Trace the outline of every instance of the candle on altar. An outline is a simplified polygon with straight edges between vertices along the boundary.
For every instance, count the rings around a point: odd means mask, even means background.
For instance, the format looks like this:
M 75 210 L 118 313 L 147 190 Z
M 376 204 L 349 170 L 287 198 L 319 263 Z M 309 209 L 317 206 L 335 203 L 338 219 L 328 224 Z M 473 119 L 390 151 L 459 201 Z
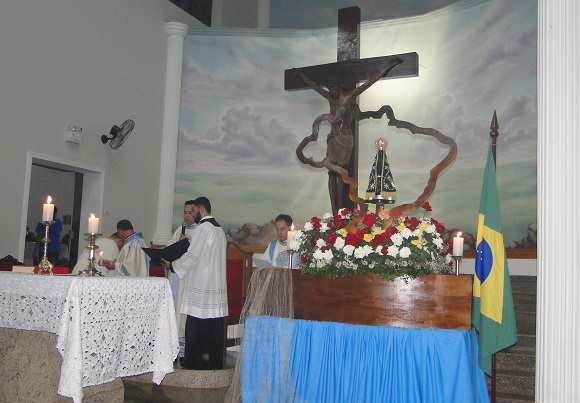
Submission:
M 457 233 L 455 237 L 453 237 L 453 244 L 452 255 L 455 256 L 463 256 L 463 254 L 464 238 L 462 237 L 462 233 L 461 231 Z
M 54 204 L 51 204 L 52 200 L 51 196 L 47 196 L 47 203 L 43 204 L 42 221 L 52 221 L 54 216 Z
M 95 217 L 94 214 L 91 214 L 89 218 L 88 225 L 88 232 L 91 233 L 98 233 L 99 223 L 99 218 Z
M 294 242 L 294 238 L 295 234 L 294 229 L 294 224 L 292 224 L 291 227 L 290 231 L 288 231 L 287 236 L 287 244 L 290 245 L 290 243 Z

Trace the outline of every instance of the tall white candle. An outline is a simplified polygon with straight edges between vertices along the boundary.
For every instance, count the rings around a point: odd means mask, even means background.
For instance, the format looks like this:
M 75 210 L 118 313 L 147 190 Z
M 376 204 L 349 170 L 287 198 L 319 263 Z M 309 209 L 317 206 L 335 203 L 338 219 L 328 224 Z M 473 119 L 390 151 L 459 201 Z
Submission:
M 53 220 L 54 212 L 54 204 L 51 204 L 52 199 L 50 195 L 47 198 L 47 203 L 43 204 L 42 222 L 43 221 L 51 221 Z
M 453 246 L 452 255 L 455 256 L 463 256 L 463 253 L 464 239 L 462 236 L 462 232 L 458 232 L 454 238 L 453 236 Z
M 294 234 L 295 236 L 294 229 L 294 223 L 293 225 L 292 223 L 291 228 L 287 233 L 287 244 L 290 245 L 290 243 L 294 242 Z
M 98 233 L 99 225 L 99 218 L 97 218 L 93 215 L 95 214 L 91 214 L 89 218 L 88 225 L 88 233 Z

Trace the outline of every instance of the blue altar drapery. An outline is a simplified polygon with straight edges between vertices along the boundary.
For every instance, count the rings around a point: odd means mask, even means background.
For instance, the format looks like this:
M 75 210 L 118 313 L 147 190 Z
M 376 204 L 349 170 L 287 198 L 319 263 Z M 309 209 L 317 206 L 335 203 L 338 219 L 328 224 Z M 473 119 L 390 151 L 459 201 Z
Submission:
M 435 402 L 470 402 L 485 403 L 489 402 L 484 374 L 478 366 L 478 348 L 475 331 L 432 329 L 408 329 L 298 320 L 264 316 L 248 318 L 245 323 L 242 356 L 242 398 L 243 402 Z

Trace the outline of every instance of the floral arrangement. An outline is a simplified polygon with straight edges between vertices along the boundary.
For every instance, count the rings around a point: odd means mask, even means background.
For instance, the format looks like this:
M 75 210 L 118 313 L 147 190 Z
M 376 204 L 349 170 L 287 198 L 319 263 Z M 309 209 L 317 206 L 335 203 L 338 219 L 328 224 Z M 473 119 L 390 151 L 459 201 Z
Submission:
M 367 213 L 354 228 L 347 232 L 347 225 L 360 213 L 356 210 L 341 209 L 337 214 L 326 214 L 321 218 L 315 217 L 305 224 L 304 230 L 300 236 L 300 269 L 305 273 L 312 275 L 324 275 L 328 278 L 344 277 L 355 273 L 362 274 L 372 272 L 389 281 L 399 277 L 410 279 L 429 274 L 452 273 L 452 260 L 442 236 L 445 231 L 445 225 L 431 218 L 403 217 L 400 212 L 396 213 L 390 227 L 383 229 L 383 223 L 388 217 L 388 213 L 382 209 L 379 214 Z M 427 201 L 422 207 L 427 212 L 432 210 Z

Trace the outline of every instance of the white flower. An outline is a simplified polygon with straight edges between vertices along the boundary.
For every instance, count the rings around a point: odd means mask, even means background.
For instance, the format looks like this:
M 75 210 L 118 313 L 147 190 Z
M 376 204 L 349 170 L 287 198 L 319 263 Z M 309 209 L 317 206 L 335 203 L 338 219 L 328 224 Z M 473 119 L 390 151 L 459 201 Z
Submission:
M 397 233 L 391 236 L 391 240 L 395 246 L 401 246 L 403 242 L 403 236 L 399 233 Z
M 313 254 L 313 257 L 317 260 L 323 260 L 324 258 L 324 254 L 322 250 L 318 249 L 316 249 Z
M 329 249 L 324 251 L 324 259 L 326 262 L 327 263 L 331 263 L 334 256 L 333 255 L 332 251 Z
M 367 256 L 371 253 L 373 252 L 373 251 L 372 247 L 368 245 L 365 245 L 361 247 L 357 247 L 354 252 L 355 259 L 356 258 L 361 259 Z
M 402 247 L 399 252 L 399 255 L 403 258 L 408 258 L 411 254 L 411 249 L 408 247 Z
M 438 237 L 434 237 L 432 241 L 437 247 L 438 248 L 442 248 L 443 244 L 443 240 L 442 239 Z
M 388 248 L 387 255 L 389 256 L 396 257 L 399 252 L 399 248 L 398 247 L 394 245 L 390 245 Z
M 334 246 L 337 250 L 342 250 L 345 244 L 345 239 L 339 236 L 338 236 L 335 241 Z
M 330 213 L 325 213 L 322 218 L 323 220 L 327 220 L 333 217 L 334 216 Z
M 426 228 L 425 232 L 429 234 L 432 234 L 436 232 L 436 226 L 432 224 L 431 224 Z
M 327 222 L 322 222 L 321 225 L 320 232 L 324 232 L 328 231 L 329 227 Z
M 310 231 L 314 229 L 314 227 L 312 223 L 310 222 L 306 222 L 304 226 L 304 231 Z
M 323 238 L 319 238 L 316 242 L 316 246 L 319 248 L 323 248 L 321 247 L 326 246 L 326 243 L 324 239 Z
M 406 239 L 413 235 L 413 233 L 409 228 L 405 228 L 401 230 L 400 233 L 401 236 Z
M 355 248 L 351 245 L 346 245 L 342 250 L 346 256 L 352 256 L 353 253 Z
M 418 228 L 416 228 L 412 233 L 413 236 L 418 237 L 422 235 L 423 231 Z

